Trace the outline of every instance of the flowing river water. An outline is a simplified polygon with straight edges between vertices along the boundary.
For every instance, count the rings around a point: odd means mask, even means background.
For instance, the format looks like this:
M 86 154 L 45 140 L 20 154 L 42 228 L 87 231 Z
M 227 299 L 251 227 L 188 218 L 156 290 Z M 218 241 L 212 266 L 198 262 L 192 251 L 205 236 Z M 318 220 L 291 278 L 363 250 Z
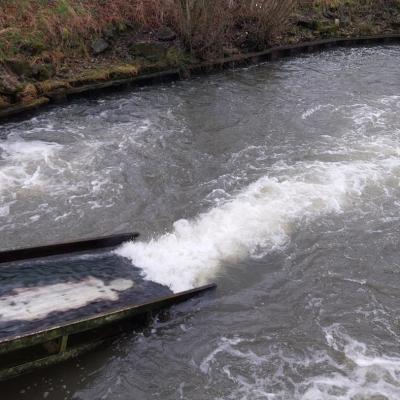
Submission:
M 57 282 L 35 281 L 34 271 L 44 271 L 39 267 L 0 267 L 0 322 L 12 319 L 30 320 L 34 311 L 48 315 L 38 297 L 56 310 L 57 293 L 64 293 L 64 308 L 81 306 L 100 298 L 111 303 L 134 284 L 130 269 L 143 278 L 177 291 L 214 281 L 220 285 L 216 293 L 173 308 L 169 319 L 156 319 L 145 332 L 124 336 L 110 347 L 42 372 L 0 384 L 0 399 L 124 399 L 250 400 L 323 399 L 379 400 L 400 398 L 400 92 L 399 47 L 391 46 L 330 51 L 171 84 L 121 92 L 100 98 L 82 99 L 67 105 L 54 107 L 23 121 L 13 122 L 0 126 L 0 249 L 37 245 L 134 230 L 142 232 L 140 242 L 123 244 L 114 255 L 99 256 L 87 269 L 79 257 Z M 32 310 L 23 306 L 10 310 L 26 291 Z M 22 291 L 24 277 L 31 270 L 28 290 Z M 55 266 L 45 268 L 48 275 L 57 274 Z M 107 264 L 103 278 L 95 273 Z M 68 279 L 68 270 L 75 276 L 73 282 Z

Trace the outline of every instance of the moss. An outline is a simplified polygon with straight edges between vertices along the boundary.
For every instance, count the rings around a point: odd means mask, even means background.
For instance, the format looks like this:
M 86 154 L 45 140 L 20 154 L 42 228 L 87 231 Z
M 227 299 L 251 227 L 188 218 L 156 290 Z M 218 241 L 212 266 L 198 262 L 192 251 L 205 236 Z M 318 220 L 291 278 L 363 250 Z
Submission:
M 167 47 L 159 43 L 152 43 L 143 42 L 134 44 L 130 47 L 130 51 L 133 56 L 155 62 L 165 58 L 168 51 Z
M 39 92 L 40 93 L 44 95 L 49 94 L 53 92 L 69 88 L 70 86 L 69 82 L 61 80 L 47 80 L 36 84 L 36 86 Z
M 139 74 L 140 68 L 138 64 L 126 64 L 120 66 L 114 67 L 110 69 L 110 77 L 113 79 L 118 79 L 129 78 L 137 76 Z
M 119 79 L 130 78 L 138 75 L 141 67 L 137 64 L 126 64 L 118 66 L 107 68 L 98 69 L 87 71 L 83 73 L 77 77 L 69 81 L 70 85 L 73 87 L 78 87 L 99 82 L 103 82 L 112 79 Z
M 110 70 L 106 69 L 96 69 L 92 70 L 86 71 L 85 72 L 81 74 L 77 77 L 69 81 L 70 85 L 74 87 L 77 87 L 93 83 L 106 81 L 110 79 Z
M 178 48 L 173 47 L 169 49 L 165 56 L 155 62 L 145 61 L 142 66 L 141 71 L 143 73 L 154 73 L 164 71 L 164 70 L 173 68 L 175 69 L 179 69 L 183 71 L 187 68 L 188 65 L 198 62 L 196 59 L 189 54 Z
M 318 32 L 322 35 L 327 37 L 336 35 L 339 31 L 339 26 L 333 23 L 323 23 L 325 24 L 320 23 L 318 28 Z
M 167 52 L 165 59 L 166 63 L 170 66 L 177 67 L 188 64 L 192 61 L 190 55 L 189 55 L 182 50 L 176 47 L 171 47 Z
M 153 63 L 147 63 L 143 65 L 141 72 L 144 74 L 149 74 L 161 72 L 172 68 L 174 67 L 168 64 L 165 60 L 157 62 Z M 173 68 L 175 69 L 184 69 L 183 65 L 179 67 L 181 68 Z

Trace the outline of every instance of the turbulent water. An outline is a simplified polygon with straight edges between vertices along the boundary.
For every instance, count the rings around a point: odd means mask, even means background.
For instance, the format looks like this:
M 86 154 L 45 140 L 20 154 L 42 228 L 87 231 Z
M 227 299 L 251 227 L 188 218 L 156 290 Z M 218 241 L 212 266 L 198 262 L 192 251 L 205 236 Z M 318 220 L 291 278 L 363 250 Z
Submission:
M 18 319 L 29 321 L 33 312 L 20 306 L 27 298 L 32 299 L 32 311 L 46 315 L 50 310 L 36 302 L 38 293 L 52 303 L 54 291 L 61 291 L 67 303 L 76 308 L 82 291 L 82 306 L 100 297 L 112 302 L 135 283 L 128 279 L 126 264 L 139 268 L 143 277 L 178 292 L 214 280 L 219 286 L 217 293 L 172 309 L 170 320 L 155 320 L 150 331 L 124 337 L 111 347 L 39 374 L 2 384 L 6 399 L 186 399 L 190 400 L 327 399 L 375 400 L 400 398 L 400 337 L 398 312 L 400 305 L 400 96 L 399 47 L 382 47 L 340 50 L 273 63 L 193 80 L 85 100 L 51 109 L 29 119 L 0 126 L 0 247 L 5 249 L 133 230 L 142 232 L 141 242 L 123 244 L 112 257 L 121 261 L 107 266 L 107 282 L 93 271 L 68 280 L 29 285 L 28 291 L 23 291 L 23 268 L 0 276 L 3 287 L 11 275 L 14 289 L 0 296 L 0 318 L 17 319 L 9 304 L 18 304 Z

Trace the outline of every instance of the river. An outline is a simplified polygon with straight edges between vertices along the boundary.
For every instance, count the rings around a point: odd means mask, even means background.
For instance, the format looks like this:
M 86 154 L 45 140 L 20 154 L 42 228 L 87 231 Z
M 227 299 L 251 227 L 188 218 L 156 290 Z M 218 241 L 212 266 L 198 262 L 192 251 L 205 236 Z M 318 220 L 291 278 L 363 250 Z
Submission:
M 96 277 L 96 266 L 76 275 L 71 298 L 108 287 L 110 302 L 117 290 L 124 290 L 130 285 L 120 281 L 131 267 L 143 277 L 176 292 L 213 281 L 219 285 L 217 292 L 171 309 L 171 317 L 156 319 L 146 331 L 125 336 L 109 347 L 48 370 L 1 384 L 1 399 L 75 399 L 252 400 L 321 399 L 378 400 L 400 398 L 399 306 L 400 302 L 400 93 L 399 47 L 390 46 L 335 50 L 184 81 L 84 99 L 52 107 L 30 118 L 0 125 L 0 249 L 53 243 L 126 231 L 141 231 L 140 242 L 123 244 L 112 257 L 120 259 L 125 273 L 107 263 L 107 283 Z M 24 271 L 0 268 L 0 287 L 6 287 L 11 275 L 15 286 L 22 286 Z M 31 275 L 29 287 L 41 294 L 61 289 L 42 282 L 37 289 Z M 8 299 L 4 292 L 0 300 L 0 313 L 5 318 Z M 71 285 L 66 272 L 58 283 L 64 291 Z

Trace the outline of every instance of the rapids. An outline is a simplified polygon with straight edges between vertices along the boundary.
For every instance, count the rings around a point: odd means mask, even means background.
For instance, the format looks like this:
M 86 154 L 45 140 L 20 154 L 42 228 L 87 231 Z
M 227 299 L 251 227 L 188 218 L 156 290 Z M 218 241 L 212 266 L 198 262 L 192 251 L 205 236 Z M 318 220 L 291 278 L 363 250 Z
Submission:
M 1 385 L 5 399 L 70 399 L 307 400 L 368 400 L 400 398 L 400 363 L 398 310 L 400 306 L 400 94 L 399 47 L 391 46 L 329 51 L 191 80 L 90 98 L 54 107 L 28 118 L 0 126 L 0 248 L 7 249 L 136 230 L 143 233 L 139 242 L 125 244 L 112 253 L 86 263 L 78 259 L 61 273 L 53 267 L 37 265 L 29 271 L 45 271 L 36 285 L 30 272 L 28 292 L 22 290 L 28 267 L 0 267 L 0 319 L 32 319 L 32 313 L 25 314 L 23 304 L 29 298 L 43 315 L 81 306 L 99 298 L 112 302 L 125 296 L 124 290 L 139 290 L 138 276 L 177 292 L 214 280 L 219 286 L 217 293 L 171 309 L 171 319 L 156 319 L 148 331 L 124 337 L 108 348 L 40 373 Z M 36 305 L 37 292 L 51 303 L 54 291 L 60 291 L 69 304 Z

